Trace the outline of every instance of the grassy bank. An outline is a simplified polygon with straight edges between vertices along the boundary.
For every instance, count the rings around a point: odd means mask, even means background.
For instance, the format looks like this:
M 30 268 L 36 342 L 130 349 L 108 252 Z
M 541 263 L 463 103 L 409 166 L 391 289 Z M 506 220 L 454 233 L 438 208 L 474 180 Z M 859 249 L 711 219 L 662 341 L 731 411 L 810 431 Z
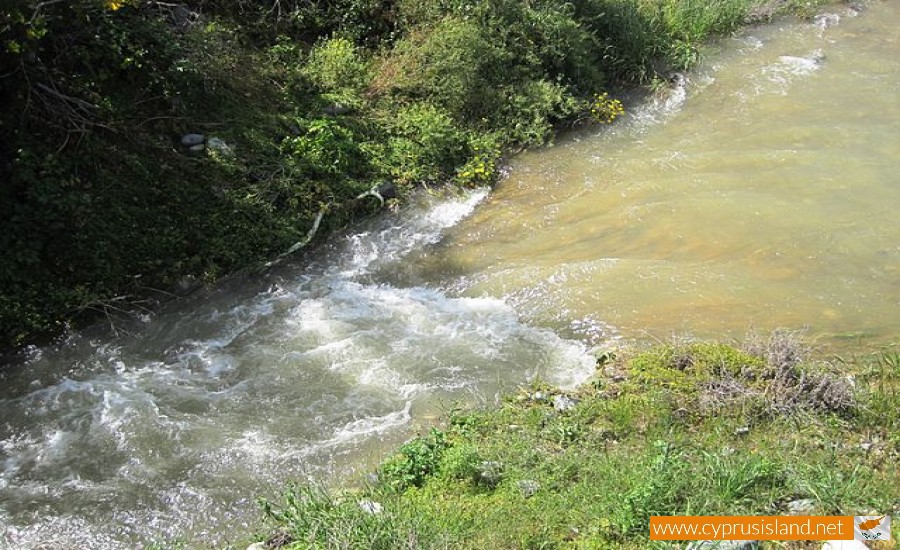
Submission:
M 840 515 L 900 513 L 900 485 L 896 466 L 900 453 L 900 355 L 895 351 L 878 352 L 850 362 L 815 360 L 793 333 L 779 332 L 767 338 L 751 338 L 738 348 L 705 342 L 668 345 L 619 357 L 601 356 L 596 377 L 575 391 L 565 392 L 539 384 L 527 387 L 488 411 L 450 411 L 446 422 L 404 445 L 378 469 L 376 480 L 363 489 L 338 493 L 305 486 L 292 487 L 281 501 L 264 505 L 272 522 L 268 547 L 393 549 L 400 548 L 677 548 L 647 540 L 650 515 L 778 515 L 790 513 Z M 769 548 L 819 548 L 822 543 L 768 543 Z
M 667 71 L 687 67 L 697 59 L 697 46 L 710 35 L 726 33 L 749 20 L 765 19 L 780 10 L 810 10 L 808 2 L 741 0 L 664 0 L 492 1 L 440 0 L 370 0 L 249 2 L 242 0 L 75 0 L 67 2 L 9 0 L 0 16 L 0 272 L 0 349 L 58 333 L 69 321 L 104 316 L 111 322 L 197 284 L 261 264 L 305 241 L 314 226 L 318 237 L 382 206 L 375 194 L 357 198 L 379 184 L 400 198 L 414 187 L 437 184 L 478 185 L 493 182 L 503 153 L 549 142 L 556 128 L 585 120 L 610 121 L 618 107 L 603 94 L 622 85 L 665 83 Z

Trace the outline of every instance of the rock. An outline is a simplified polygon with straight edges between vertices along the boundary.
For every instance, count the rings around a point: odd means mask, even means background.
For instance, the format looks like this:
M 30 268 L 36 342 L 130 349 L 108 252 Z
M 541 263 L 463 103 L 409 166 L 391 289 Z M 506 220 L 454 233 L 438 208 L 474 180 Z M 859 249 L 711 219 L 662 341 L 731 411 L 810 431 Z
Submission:
M 544 392 L 538 391 L 534 393 L 530 396 L 530 397 L 532 401 L 542 402 L 547 400 L 548 396 Z
M 523 497 L 528 498 L 532 496 L 537 493 L 540 488 L 540 484 L 534 480 L 520 480 L 518 483 L 519 490 Z
M 815 501 L 812 499 L 799 499 L 789 502 L 787 505 L 787 510 L 790 514 L 797 515 L 811 515 L 815 510 Z
M 193 145 L 188 148 L 188 151 L 193 152 L 199 152 L 203 151 L 206 147 L 204 143 L 198 143 L 200 144 Z
M 334 116 L 346 114 L 350 112 L 350 108 L 339 103 L 336 103 L 331 105 L 327 106 L 323 109 L 323 113 L 325 114 Z
M 815 23 L 818 28 L 822 30 L 832 27 L 840 23 L 840 15 L 833 13 L 826 13 L 815 16 Z
M 248 546 L 246 550 L 269 550 L 264 542 L 257 542 Z
M 202 134 L 190 133 L 182 136 L 181 141 L 182 145 L 187 146 L 193 146 L 201 144 L 205 141 L 205 136 Z
M 559 412 L 564 412 L 572 409 L 577 405 L 578 401 L 568 397 L 564 395 L 557 395 L 553 397 L 552 402 L 555 410 Z
M 687 84 L 687 79 L 683 73 L 674 71 L 667 75 L 667 79 L 670 85 L 676 88 L 683 87 Z
M 827 541 L 822 545 L 822 550 L 867 550 L 868 548 L 863 542 L 856 540 L 837 540 L 833 541 Z
M 685 550 L 753 550 L 759 547 L 758 541 L 736 540 L 707 540 L 693 542 L 687 546 Z
M 485 485 L 493 487 L 500 483 L 502 476 L 502 463 L 495 461 L 484 461 L 479 465 L 478 480 Z
M 367 513 L 375 515 L 379 514 L 383 512 L 383 505 L 377 502 L 369 500 L 362 500 L 358 502 L 361 509 Z
M 234 156 L 233 148 L 225 142 L 219 138 L 215 137 L 211 137 L 207 140 L 206 145 L 209 149 L 217 151 L 225 155 L 230 156 Z
M 746 426 L 739 428 L 735 430 L 734 435 L 736 435 L 740 436 L 749 434 L 750 430 L 750 428 Z
M 386 182 L 379 185 L 375 190 L 386 200 L 396 198 L 398 197 L 398 193 L 396 188 L 393 183 Z
M 627 376 L 620 370 L 613 366 L 606 366 L 603 370 L 603 374 L 613 382 L 621 382 L 627 379 Z

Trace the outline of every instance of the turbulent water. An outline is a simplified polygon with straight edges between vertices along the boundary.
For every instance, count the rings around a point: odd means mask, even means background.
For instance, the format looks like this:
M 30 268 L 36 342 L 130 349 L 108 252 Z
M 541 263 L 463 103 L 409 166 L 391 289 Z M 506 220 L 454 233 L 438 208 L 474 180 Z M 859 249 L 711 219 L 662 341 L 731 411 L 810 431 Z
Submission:
M 487 193 L 482 191 L 441 203 L 426 202 L 398 217 L 384 217 L 363 232 L 335 239 L 306 267 L 274 269 L 260 281 L 238 281 L 164 312 L 135 335 L 101 339 L 76 336 L 56 350 L 34 350 L 26 364 L 3 372 L 3 397 L 0 401 L 0 498 L 3 543 L 12 548 L 121 548 L 135 543 L 184 539 L 221 545 L 256 528 L 256 496 L 271 496 L 287 482 L 370 462 L 380 448 L 409 436 L 416 422 L 449 409 L 453 400 L 481 401 L 536 375 L 569 386 L 592 372 L 592 361 L 583 345 L 520 323 L 515 311 L 499 299 L 454 297 L 426 287 L 399 288 L 377 282 L 377 271 L 395 271 L 411 251 L 425 251 L 440 239 L 443 230 L 470 213 Z
M 272 496 L 286 481 L 344 473 L 370 463 L 458 401 L 483 402 L 535 375 L 564 385 L 578 383 L 594 369 L 588 348 L 611 340 L 689 331 L 702 335 L 740 334 L 750 327 L 809 326 L 813 336 L 853 334 L 884 340 L 900 334 L 900 218 L 893 213 L 900 200 L 900 7 L 877 1 L 862 16 L 845 7 L 814 20 L 753 29 L 723 43 L 706 64 L 666 95 L 630 107 L 628 116 L 609 128 L 573 134 L 557 147 L 516 157 L 509 178 L 490 195 L 481 190 L 449 200 L 427 200 L 330 242 L 301 261 L 227 283 L 169 307 L 127 334 L 82 333 L 55 347 L 29 350 L 26 359 L 0 372 L 0 548 L 131 548 L 154 542 L 225 546 L 257 527 L 256 496 Z

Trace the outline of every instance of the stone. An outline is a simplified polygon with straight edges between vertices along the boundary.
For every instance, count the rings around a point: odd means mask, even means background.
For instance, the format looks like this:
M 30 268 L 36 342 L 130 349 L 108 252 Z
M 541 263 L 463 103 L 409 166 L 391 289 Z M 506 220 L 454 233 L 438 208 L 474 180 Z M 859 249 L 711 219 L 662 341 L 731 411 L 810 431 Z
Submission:
M 325 114 L 334 116 L 346 114 L 350 112 L 350 108 L 339 103 L 336 103 L 331 105 L 327 106 L 323 109 L 323 113 Z
M 248 546 L 246 550 L 269 550 L 264 542 L 257 542 Z
M 538 391 L 536 392 L 535 392 L 530 396 L 531 400 L 539 402 L 546 401 L 548 397 L 544 392 Z
M 206 143 L 207 148 L 217 151 L 225 155 L 229 156 L 233 156 L 234 152 L 232 147 L 218 137 L 210 137 Z
M 204 143 L 201 143 L 190 146 L 187 151 L 194 152 L 199 152 L 203 151 L 206 147 Z
M 181 141 L 182 145 L 187 146 L 193 146 L 201 144 L 206 140 L 204 134 L 190 133 L 182 136 Z
M 790 514 L 797 515 L 809 515 L 815 511 L 815 501 L 812 499 L 798 499 L 787 503 L 787 510 Z
M 377 502 L 369 500 L 362 500 L 358 502 L 361 509 L 367 513 L 375 515 L 379 514 L 383 512 L 383 505 Z
M 610 365 L 603 368 L 603 374 L 613 382 L 621 382 L 626 380 L 627 376 L 620 370 L 615 367 Z
M 387 182 L 379 185 L 376 190 L 382 197 L 385 200 L 396 198 L 398 197 L 398 193 L 396 187 L 393 183 Z
M 750 430 L 750 428 L 746 426 L 738 428 L 734 431 L 734 435 L 736 435 L 740 436 L 749 434 Z
M 540 483 L 534 480 L 520 480 L 518 483 L 518 487 L 520 492 L 524 498 L 529 498 L 535 494 L 540 488 Z
M 572 409 L 577 405 L 578 401 L 567 396 L 563 395 L 554 395 L 552 402 L 555 410 L 559 412 L 564 412 L 568 411 Z
M 495 461 L 484 461 L 479 465 L 478 480 L 484 484 L 492 487 L 498 485 L 502 478 L 502 463 Z

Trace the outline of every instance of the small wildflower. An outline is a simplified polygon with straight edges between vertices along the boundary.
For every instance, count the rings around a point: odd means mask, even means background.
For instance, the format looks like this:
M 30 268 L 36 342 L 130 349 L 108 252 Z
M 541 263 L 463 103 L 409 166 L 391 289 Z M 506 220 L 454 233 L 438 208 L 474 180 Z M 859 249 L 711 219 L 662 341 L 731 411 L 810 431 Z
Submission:
M 624 114 L 624 107 L 619 99 L 610 99 L 608 93 L 604 93 L 595 95 L 590 107 L 590 114 L 595 121 L 605 124 L 611 124 L 615 119 Z

